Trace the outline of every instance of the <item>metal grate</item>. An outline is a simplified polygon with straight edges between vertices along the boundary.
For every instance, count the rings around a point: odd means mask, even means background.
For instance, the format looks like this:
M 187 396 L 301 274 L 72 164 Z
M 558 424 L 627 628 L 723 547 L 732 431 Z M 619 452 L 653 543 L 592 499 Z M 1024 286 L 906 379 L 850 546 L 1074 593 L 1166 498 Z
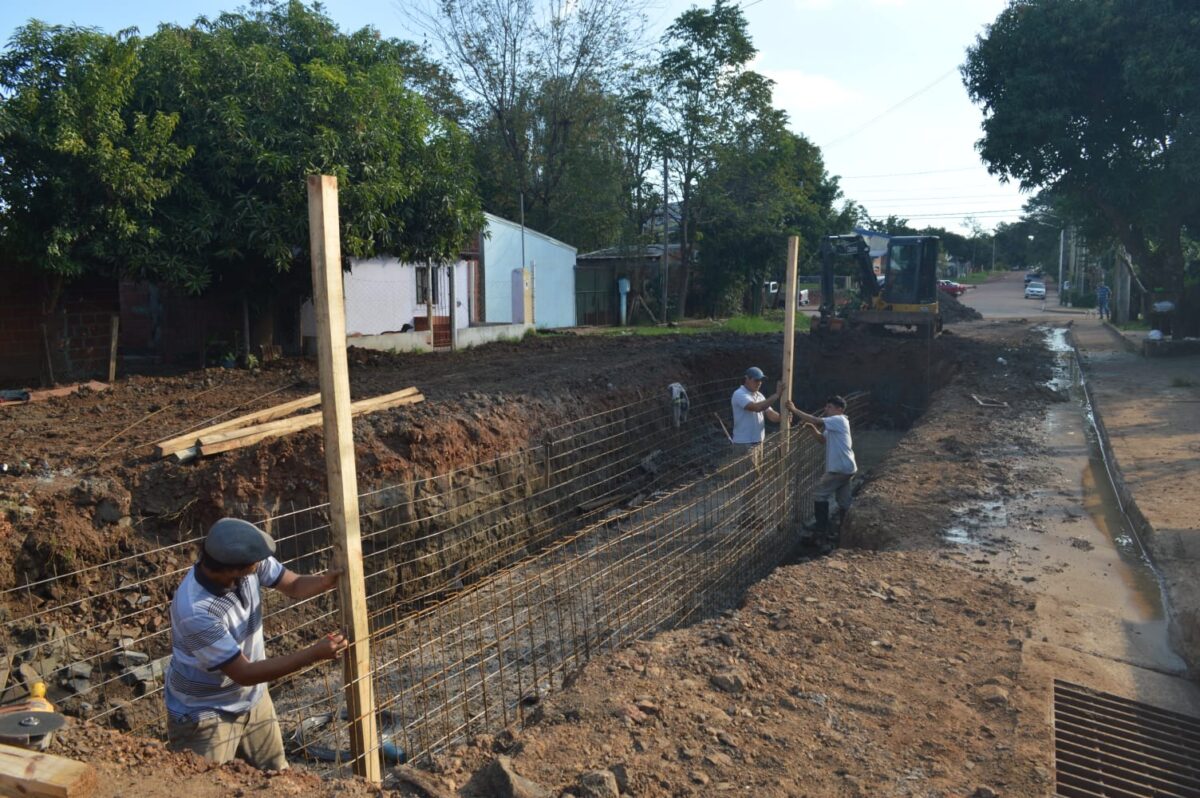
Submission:
M 1200 798 L 1200 720 L 1059 680 L 1054 681 L 1054 717 L 1057 794 L 1067 798 Z

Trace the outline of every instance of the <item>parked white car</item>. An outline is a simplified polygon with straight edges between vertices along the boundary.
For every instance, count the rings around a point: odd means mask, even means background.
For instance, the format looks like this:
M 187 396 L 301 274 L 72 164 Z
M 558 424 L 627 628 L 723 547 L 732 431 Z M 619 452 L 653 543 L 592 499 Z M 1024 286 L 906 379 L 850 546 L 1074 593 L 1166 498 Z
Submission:
M 1024 299 L 1045 299 L 1046 293 L 1045 283 L 1038 281 L 1031 281 L 1025 286 L 1024 295 Z

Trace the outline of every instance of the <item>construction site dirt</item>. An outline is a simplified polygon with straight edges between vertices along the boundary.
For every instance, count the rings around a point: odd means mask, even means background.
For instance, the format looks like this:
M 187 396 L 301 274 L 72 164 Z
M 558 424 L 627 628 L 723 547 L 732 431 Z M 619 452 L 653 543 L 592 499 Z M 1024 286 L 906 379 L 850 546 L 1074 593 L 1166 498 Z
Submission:
M 1116 651 L 1073 597 L 1110 590 L 1119 566 L 1082 559 L 1106 548 L 1079 529 L 1088 510 L 1061 441 L 1089 434 L 1052 345 L 1054 319 L 956 323 L 932 343 L 903 335 L 802 337 L 796 342 L 796 403 L 815 408 L 828 393 L 871 392 L 873 428 L 897 432 L 864 474 L 838 550 L 827 556 L 798 556 L 755 585 L 733 606 L 716 616 L 595 656 L 502 733 L 474 735 L 388 775 L 384 787 L 394 795 L 477 796 L 514 794 L 667 796 L 730 793 L 769 796 L 1038 796 L 1054 794 L 1053 679 L 1065 679 L 1198 714 L 1197 698 L 1178 682 L 1197 652 Z M 109 388 L 0 410 L 0 586 L 47 582 L 45 588 L 8 592 L 7 617 L 76 598 L 52 576 L 192 538 L 220 516 L 266 517 L 325 501 L 320 430 L 308 430 L 188 463 L 154 457 L 151 444 L 175 433 L 315 392 L 315 364 L 287 359 L 256 372 L 214 369 L 171 377 L 130 377 Z M 749 364 L 778 373 L 780 337 L 719 334 L 652 336 L 541 335 L 452 354 L 398 355 L 351 349 L 351 388 L 355 399 L 417 385 L 426 402 L 355 419 L 360 489 L 430 477 L 541 444 L 543 430 L 643 398 L 665 395 L 668 385 L 725 382 L 728 393 Z M 368 795 L 379 791 L 352 779 L 326 779 L 301 762 L 287 774 L 261 774 L 246 766 L 211 767 L 194 756 L 167 752 L 159 742 L 80 721 L 57 738 L 51 751 L 90 762 L 102 773 L 99 795 L 198 796 L 239 794 Z M 1160 614 L 1194 615 L 1193 597 L 1169 591 Z M 185 567 L 195 551 L 183 546 L 159 554 L 164 571 Z M 104 623 L 113 609 L 95 600 L 75 624 Z M 1155 496 L 1185 516 L 1186 493 Z M 169 586 L 144 590 L 149 604 L 166 600 Z M 149 631 L 161 630 L 166 618 L 149 614 Z M 1149 619 L 1137 634 L 1158 634 Z M 1155 560 L 1171 559 L 1147 541 Z

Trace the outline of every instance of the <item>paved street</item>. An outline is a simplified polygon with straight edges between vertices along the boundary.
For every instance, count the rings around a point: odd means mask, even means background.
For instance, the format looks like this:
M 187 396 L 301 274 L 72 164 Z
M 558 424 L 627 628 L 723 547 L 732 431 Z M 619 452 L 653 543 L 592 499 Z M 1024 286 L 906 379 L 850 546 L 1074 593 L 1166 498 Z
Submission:
M 976 309 L 987 318 L 1027 318 L 1050 314 L 1068 313 L 1077 314 L 1082 313 L 1059 306 L 1056 286 L 1052 283 L 1047 284 L 1047 296 L 1046 301 L 1024 299 L 1024 271 L 1003 272 L 997 277 L 968 291 L 960 297 L 960 301 Z

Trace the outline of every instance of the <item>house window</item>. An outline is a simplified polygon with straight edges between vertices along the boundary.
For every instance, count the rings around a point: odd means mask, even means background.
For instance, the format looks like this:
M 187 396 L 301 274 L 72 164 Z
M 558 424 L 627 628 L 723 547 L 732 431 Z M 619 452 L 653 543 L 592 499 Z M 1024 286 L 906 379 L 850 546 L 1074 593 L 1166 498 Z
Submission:
M 416 267 L 415 271 L 416 277 L 416 293 L 417 303 L 423 305 L 430 304 L 430 279 L 432 270 L 426 266 L 421 265 Z M 432 304 L 437 305 L 439 301 L 438 281 L 435 276 L 432 287 Z

